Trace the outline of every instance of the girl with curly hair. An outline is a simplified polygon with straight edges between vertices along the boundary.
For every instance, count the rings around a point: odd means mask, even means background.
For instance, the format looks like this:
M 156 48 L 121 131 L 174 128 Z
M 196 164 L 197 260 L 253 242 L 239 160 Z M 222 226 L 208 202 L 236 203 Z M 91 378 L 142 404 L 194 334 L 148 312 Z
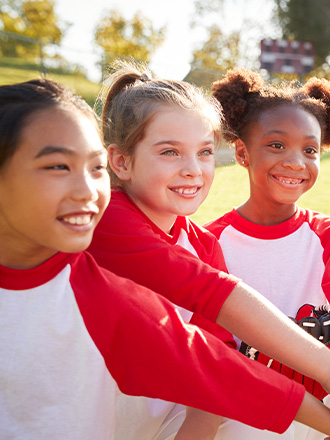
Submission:
M 213 93 L 222 106 L 225 119 L 225 139 L 235 146 L 236 160 L 249 173 L 250 195 L 246 202 L 206 226 L 219 240 L 229 272 L 239 277 L 260 292 L 282 311 L 327 345 L 330 341 L 327 324 L 329 320 L 327 305 L 330 298 L 329 268 L 330 242 L 330 217 L 298 206 L 297 202 L 302 195 L 313 187 L 319 175 L 321 151 L 328 149 L 330 142 L 330 82 L 324 79 L 311 78 L 300 87 L 284 83 L 278 87 L 267 85 L 259 73 L 240 68 L 229 71 L 222 80 L 215 82 L 212 87 Z M 266 439 L 281 438 L 301 440 L 323 439 L 322 434 L 305 429 L 295 423 L 282 435 L 262 432 L 228 420 L 221 427 L 221 439 Z M 327 395 L 316 382 L 269 358 L 237 340 L 242 352 L 289 377 L 304 383 L 306 389 L 320 399 Z

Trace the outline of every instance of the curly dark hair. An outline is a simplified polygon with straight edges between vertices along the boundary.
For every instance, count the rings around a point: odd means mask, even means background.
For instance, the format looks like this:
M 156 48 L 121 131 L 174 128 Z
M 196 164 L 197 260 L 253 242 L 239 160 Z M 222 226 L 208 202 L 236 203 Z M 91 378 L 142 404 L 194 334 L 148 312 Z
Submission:
M 266 84 L 261 75 L 257 72 L 242 68 L 237 68 L 228 71 L 224 78 L 212 84 L 212 91 L 213 95 L 221 104 L 225 121 L 224 137 L 229 143 L 233 143 L 238 139 L 245 141 L 251 124 L 258 120 L 259 115 L 264 112 L 273 108 L 287 104 L 299 107 L 305 110 L 314 116 L 318 121 L 320 125 L 322 134 L 321 145 L 324 148 L 330 148 L 330 81 L 313 77 L 300 87 L 295 86 L 291 83 L 283 83 L 277 87 Z

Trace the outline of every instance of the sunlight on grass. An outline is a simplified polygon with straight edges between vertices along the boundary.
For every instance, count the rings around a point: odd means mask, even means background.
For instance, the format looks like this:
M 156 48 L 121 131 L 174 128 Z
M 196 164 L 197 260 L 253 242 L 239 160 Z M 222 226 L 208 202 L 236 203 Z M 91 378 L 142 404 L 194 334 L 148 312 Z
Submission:
M 31 80 L 42 76 L 37 66 L 29 63 L 23 60 L 14 58 L 12 59 L 0 57 L 0 85 L 9 84 Z M 101 85 L 92 82 L 80 75 L 54 73 L 50 71 L 46 76 L 46 77 L 62 84 L 72 90 L 87 101 L 90 106 L 93 107 L 97 96 L 99 92 Z
M 201 225 L 222 215 L 226 212 L 246 201 L 249 195 L 249 184 L 247 171 L 236 163 L 224 166 L 220 166 L 216 168 L 215 178 L 208 197 L 195 214 L 191 216 L 194 221 Z M 321 158 L 321 169 L 320 176 L 315 186 L 308 192 L 302 196 L 298 202 L 299 206 L 321 212 L 330 215 L 330 153 L 324 153 Z

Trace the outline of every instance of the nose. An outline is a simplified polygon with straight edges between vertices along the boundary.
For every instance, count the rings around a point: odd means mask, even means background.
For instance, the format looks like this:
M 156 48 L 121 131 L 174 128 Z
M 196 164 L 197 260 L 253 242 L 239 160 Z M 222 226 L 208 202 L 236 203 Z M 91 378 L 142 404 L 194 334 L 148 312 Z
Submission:
M 87 172 L 73 178 L 72 187 L 72 192 L 71 196 L 73 200 L 80 201 L 95 201 L 99 198 L 96 180 L 92 178 L 90 174 Z
M 194 157 L 185 157 L 183 161 L 181 170 L 181 174 L 184 176 L 189 177 L 197 177 L 201 175 L 202 173 L 201 167 L 199 163 L 198 158 Z
M 282 165 L 286 168 L 294 170 L 302 170 L 306 168 L 305 160 L 304 159 L 303 155 L 299 152 L 290 152 L 290 153 L 286 155 L 282 162 Z

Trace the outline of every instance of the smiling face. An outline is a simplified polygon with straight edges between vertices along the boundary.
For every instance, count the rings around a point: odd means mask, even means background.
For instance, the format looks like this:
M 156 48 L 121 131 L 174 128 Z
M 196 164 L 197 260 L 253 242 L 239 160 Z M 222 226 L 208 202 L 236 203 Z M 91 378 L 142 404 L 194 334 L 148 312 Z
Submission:
M 281 222 L 291 217 L 296 209 L 295 203 L 304 193 L 313 187 L 319 175 L 321 139 L 321 129 L 318 121 L 313 115 L 300 108 L 289 105 L 283 105 L 263 113 L 259 118 L 258 122 L 251 127 L 245 144 L 238 142 L 236 152 L 237 160 L 248 168 L 250 183 L 250 198 L 246 204 L 241 207 L 241 214 L 250 220 L 259 223 L 265 223 L 269 224 Z
M 163 107 L 153 118 L 148 126 L 144 137 L 135 147 L 133 157 L 125 157 L 125 164 L 126 172 L 119 177 L 124 181 L 124 187 L 128 194 L 143 212 L 159 227 L 168 234 L 178 215 L 189 215 L 194 213 L 207 196 L 214 176 L 214 133 L 210 123 L 196 112 L 185 110 L 178 107 Z M 111 147 L 110 149 L 110 164 L 111 162 Z
M 86 248 L 91 241 L 93 232 L 110 198 L 110 187 L 108 174 L 106 170 L 107 156 L 94 122 L 76 109 L 52 108 L 34 113 L 23 129 L 15 153 L 4 165 L 0 171 L 0 264 L 8 267 L 25 268 L 37 266 L 57 252 L 77 252 Z

